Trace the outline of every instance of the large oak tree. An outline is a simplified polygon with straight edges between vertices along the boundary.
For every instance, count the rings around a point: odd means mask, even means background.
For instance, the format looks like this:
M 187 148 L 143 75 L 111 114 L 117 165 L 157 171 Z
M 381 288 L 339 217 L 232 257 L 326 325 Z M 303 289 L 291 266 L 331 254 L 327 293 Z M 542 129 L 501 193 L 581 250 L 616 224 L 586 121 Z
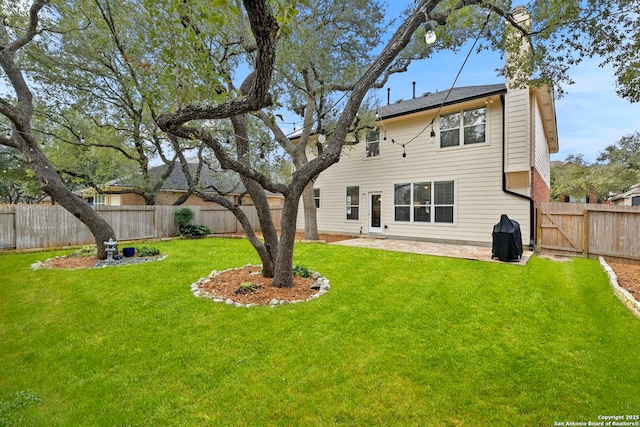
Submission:
M 82 199 L 69 190 L 51 163 L 40 148 L 37 137 L 32 133 L 32 125 L 34 106 L 33 95 L 22 71 L 16 62 L 16 57 L 43 29 L 40 23 L 39 14 L 49 1 L 43 0 L 35 0 L 29 9 L 28 18 L 22 26 L 17 19 L 10 22 L 6 15 L 0 22 L 0 65 L 15 94 L 15 100 L 5 96 L 0 98 L 0 112 L 8 121 L 11 127 L 6 136 L 0 136 L 0 144 L 18 151 L 35 174 L 42 190 L 86 225 L 94 237 L 98 249 L 97 256 L 102 259 L 106 257 L 104 242 L 115 237 L 114 231 L 108 223 Z

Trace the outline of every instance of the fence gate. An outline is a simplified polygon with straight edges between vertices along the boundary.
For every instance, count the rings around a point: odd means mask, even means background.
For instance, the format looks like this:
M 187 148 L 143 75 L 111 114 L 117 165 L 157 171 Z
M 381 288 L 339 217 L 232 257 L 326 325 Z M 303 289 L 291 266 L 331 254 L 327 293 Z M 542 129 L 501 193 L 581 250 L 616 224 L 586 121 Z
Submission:
M 635 262 L 640 262 L 640 207 L 634 206 L 603 205 L 574 203 L 542 203 L 537 210 L 537 245 L 539 252 L 553 254 L 590 257 L 604 256 L 623 259 Z
M 581 209 L 577 209 L 577 206 L 567 205 L 555 207 L 551 204 L 544 204 L 538 210 L 538 214 L 537 223 L 538 227 L 537 240 L 537 245 L 541 253 L 547 253 L 574 256 L 584 253 L 584 248 L 583 234 L 584 228 L 584 218 L 585 212 Z

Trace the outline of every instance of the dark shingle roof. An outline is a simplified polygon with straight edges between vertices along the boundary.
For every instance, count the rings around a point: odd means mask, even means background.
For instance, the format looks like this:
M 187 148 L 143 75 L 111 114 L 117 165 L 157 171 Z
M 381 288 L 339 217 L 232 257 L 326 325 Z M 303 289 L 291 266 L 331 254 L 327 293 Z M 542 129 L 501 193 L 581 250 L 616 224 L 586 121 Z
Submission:
M 245 191 L 244 187 L 237 174 L 233 171 L 213 170 L 205 165 L 203 165 L 200 177 L 199 186 L 205 190 L 212 192 L 216 191 L 223 194 L 240 194 Z M 188 185 L 186 177 L 183 172 L 180 164 L 176 164 L 170 174 L 164 182 L 161 188 L 164 190 L 173 190 L 184 191 L 188 190 Z M 132 187 L 136 186 L 136 182 L 140 180 L 140 177 L 129 177 L 120 178 L 109 182 L 106 185 L 124 187 Z M 157 182 L 168 168 L 168 164 L 150 168 L 149 173 L 153 182 Z M 188 166 L 191 173 L 195 178 L 198 165 L 194 163 L 189 163 Z
M 455 88 L 441 92 L 432 93 L 419 97 L 404 101 L 391 104 L 378 108 L 378 112 L 382 119 L 387 119 L 430 109 L 437 108 L 444 102 L 444 106 L 489 96 L 501 94 L 507 91 L 505 84 L 494 84 L 490 85 L 484 85 Z

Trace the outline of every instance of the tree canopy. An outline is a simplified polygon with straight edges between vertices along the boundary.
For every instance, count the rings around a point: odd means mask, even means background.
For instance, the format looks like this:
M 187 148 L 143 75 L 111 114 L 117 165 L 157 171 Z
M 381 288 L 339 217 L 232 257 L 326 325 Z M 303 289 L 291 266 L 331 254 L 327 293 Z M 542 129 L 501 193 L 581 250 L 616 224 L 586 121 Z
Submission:
M 607 197 L 627 191 L 631 186 L 640 182 L 640 131 L 635 133 L 623 136 L 619 141 L 606 147 L 599 155 L 596 162 L 592 163 L 587 162 L 582 155 L 569 155 L 564 162 L 559 162 L 551 167 L 551 198 L 558 202 L 562 197 L 567 196 L 579 199 L 584 197 L 595 198 L 603 203 Z

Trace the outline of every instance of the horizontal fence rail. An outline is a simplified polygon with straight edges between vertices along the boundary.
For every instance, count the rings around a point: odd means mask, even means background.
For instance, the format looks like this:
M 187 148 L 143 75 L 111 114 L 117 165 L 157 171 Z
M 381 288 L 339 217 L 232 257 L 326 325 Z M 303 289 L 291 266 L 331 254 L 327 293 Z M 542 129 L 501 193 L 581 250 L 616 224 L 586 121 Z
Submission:
M 603 205 L 576 203 L 542 203 L 537 210 L 537 246 L 540 253 L 590 257 L 605 256 L 636 261 L 640 261 L 640 207 L 635 206 Z
M 61 206 L 29 205 L 0 205 L 0 249 L 26 249 L 71 246 L 95 243 L 93 236 L 85 225 Z M 109 223 L 114 230 L 117 240 L 132 240 L 162 238 L 178 235 L 178 228 L 174 221 L 174 212 L 186 206 L 95 206 L 95 210 Z M 217 206 L 187 206 L 195 215 L 191 223 L 205 225 L 217 234 L 224 234 L 242 232 L 242 227 L 230 210 Z M 255 231 L 259 231 L 260 227 L 255 206 L 241 206 Z M 282 213 L 282 207 L 272 207 L 271 212 L 274 224 L 280 225 Z

